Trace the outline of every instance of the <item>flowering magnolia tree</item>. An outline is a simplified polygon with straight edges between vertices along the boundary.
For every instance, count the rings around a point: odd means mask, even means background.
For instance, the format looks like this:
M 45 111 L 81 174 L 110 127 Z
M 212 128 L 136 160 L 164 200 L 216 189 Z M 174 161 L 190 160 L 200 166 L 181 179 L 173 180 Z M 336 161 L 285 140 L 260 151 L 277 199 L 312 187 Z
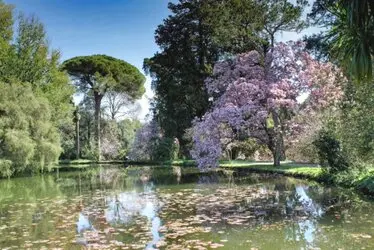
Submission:
M 342 72 L 330 63 L 322 63 L 315 60 L 305 51 L 302 42 L 291 42 L 278 44 L 264 56 L 256 51 L 252 51 L 239 55 L 234 59 L 217 63 L 214 68 L 212 77 L 206 80 L 206 88 L 213 101 L 213 108 L 201 118 L 194 121 L 193 128 L 193 149 L 191 154 L 198 162 L 200 168 L 207 168 L 216 167 L 225 147 L 233 141 L 248 138 L 254 138 L 259 143 L 267 145 L 273 155 L 275 167 L 280 165 L 280 161 L 285 157 L 284 139 L 287 134 L 298 133 L 302 130 L 302 125 L 296 118 L 302 112 L 313 112 L 330 107 L 337 104 L 342 96 L 342 91 L 341 87 L 345 80 Z M 297 101 L 304 96 L 304 101 Z

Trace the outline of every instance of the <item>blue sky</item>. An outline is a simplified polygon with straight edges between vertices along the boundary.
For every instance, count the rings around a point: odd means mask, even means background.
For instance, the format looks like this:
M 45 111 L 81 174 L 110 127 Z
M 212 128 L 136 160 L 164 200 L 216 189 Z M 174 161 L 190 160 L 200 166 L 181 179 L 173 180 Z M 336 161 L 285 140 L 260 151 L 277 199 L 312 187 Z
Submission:
M 50 43 L 52 48 L 60 49 L 62 56 L 62 60 L 81 55 L 101 54 L 105 54 L 122 59 L 134 65 L 142 70 L 143 58 L 150 57 L 159 49 L 154 41 L 154 32 L 156 28 L 169 13 L 167 6 L 168 0 L 56 0 L 5 0 L 5 2 L 15 5 L 17 12 L 21 11 L 28 15 L 35 14 L 45 26 Z M 142 119 L 148 112 L 148 102 L 145 95 L 140 102 L 142 106 L 142 112 L 140 116 Z M 150 88 L 150 79 L 147 78 L 146 88 L 147 90 L 146 97 L 152 97 L 152 92 Z
M 105 54 L 122 59 L 134 65 L 142 70 L 143 58 L 150 57 L 159 49 L 154 41 L 154 32 L 156 28 L 169 13 L 167 3 L 171 0 L 5 0 L 6 3 L 14 4 L 17 11 L 21 11 L 27 15 L 35 14 L 44 23 L 51 46 L 61 51 L 63 60 L 80 55 Z M 139 118 L 143 119 L 148 112 L 149 104 L 147 99 L 153 96 L 150 86 L 150 78 L 147 76 L 146 89 L 146 95 L 139 101 L 142 107 L 142 111 Z M 295 40 L 299 38 L 304 34 L 317 32 L 319 29 L 311 28 L 299 34 L 292 32 L 285 32 L 282 34 L 278 34 L 277 41 L 282 41 Z

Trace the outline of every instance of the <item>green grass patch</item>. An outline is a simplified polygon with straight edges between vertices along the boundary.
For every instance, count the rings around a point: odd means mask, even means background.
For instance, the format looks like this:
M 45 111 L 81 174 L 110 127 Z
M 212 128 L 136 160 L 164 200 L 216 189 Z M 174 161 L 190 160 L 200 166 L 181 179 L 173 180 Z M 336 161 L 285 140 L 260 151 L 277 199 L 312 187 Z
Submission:
M 78 159 L 76 160 L 59 160 L 59 164 L 70 165 L 76 165 L 87 164 L 91 164 L 95 161 L 84 159 Z
M 277 173 L 292 176 L 298 177 L 302 177 L 314 179 L 318 179 L 322 174 L 322 169 L 314 164 L 309 164 L 301 165 L 288 162 L 284 162 L 278 167 L 274 167 L 272 163 L 266 162 L 257 162 L 243 163 L 245 162 L 239 163 L 235 163 L 229 162 L 231 163 L 226 163 L 220 164 L 220 167 L 227 168 L 243 168 L 257 172 L 262 172 Z

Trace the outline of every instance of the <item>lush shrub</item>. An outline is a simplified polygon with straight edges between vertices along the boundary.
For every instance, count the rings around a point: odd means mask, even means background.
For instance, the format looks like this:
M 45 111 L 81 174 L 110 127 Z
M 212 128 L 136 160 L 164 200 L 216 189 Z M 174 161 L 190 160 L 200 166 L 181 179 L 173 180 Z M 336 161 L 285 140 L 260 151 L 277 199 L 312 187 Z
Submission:
M 168 138 L 163 138 L 158 140 L 154 146 L 154 148 L 152 154 L 152 159 L 156 161 L 161 161 L 174 160 L 178 158 L 179 147 L 179 143 L 176 139 Z
M 339 141 L 334 137 L 332 133 L 328 131 L 322 130 L 319 134 L 317 138 L 313 143 L 316 147 L 319 158 L 320 163 L 324 170 L 328 173 L 335 174 L 343 171 L 347 171 L 349 168 L 349 160 L 347 154 L 343 150 Z
M 236 140 L 231 143 L 229 143 L 225 149 L 224 153 L 226 153 L 220 158 L 223 160 L 247 159 L 252 159 L 255 157 L 255 153 L 260 149 L 262 145 L 259 145 L 254 139 L 250 138 L 246 139 Z
M 60 139 L 57 129 L 51 121 L 51 116 L 50 107 L 47 100 L 41 97 L 35 95 L 30 87 L 21 85 L 16 83 L 10 84 L 0 83 L 0 145 L 1 171 L 2 175 L 8 176 L 14 173 L 26 171 L 42 171 L 56 163 L 61 152 Z
M 298 137 L 298 140 L 289 145 L 286 152 L 287 159 L 297 162 L 318 163 L 319 159 L 319 156 L 316 147 L 313 142 L 315 141 L 318 134 L 315 136 L 310 135 L 306 136 L 302 135 Z
M 13 174 L 14 170 L 14 168 L 12 166 L 12 161 L 8 160 L 1 160 L 0 158 L 0 177 L 9 177 Z
M 60 133 L 62 138 L 61 142 L 61 146 L 63 150 L 62 154 L 60 155 L 60 159 L 68 159 L 70 160 L 77 159 L 76 150 L 76 140 L 75 135 L 76 137 L 76 132 L 74 124 L 69 122 L 66 122 L 60 126 Z

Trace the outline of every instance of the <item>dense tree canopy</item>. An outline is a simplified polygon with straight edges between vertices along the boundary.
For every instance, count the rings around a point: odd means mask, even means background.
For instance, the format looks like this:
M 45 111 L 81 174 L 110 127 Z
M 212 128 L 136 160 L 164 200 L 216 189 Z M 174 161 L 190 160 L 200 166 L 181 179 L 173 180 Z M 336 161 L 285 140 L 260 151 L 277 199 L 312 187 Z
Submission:
M 177 137 L 180 141 L 184 153 L 188 154 L 185 148 L 188 143 L 183 135 L 192 124 L 192 120 L 196 117 L 201 117 L 209 107 L 208 96 L 204 87 L 204 79 L 211 75 L 213 66 L 220 58 L 255 49 L 262 52 L 266 51 L 274 41 L 277 32 L 284 31 L 298 30 L 302 28 L 304 23 L 300 20 L 306 1 L 299 1 L 295 4 L 284 0 L 264 1 L 242 0 L 217 1 L 213 0 L 202 1 L 194 0 L 182 0 L 177 3 L 170 3 L 169 8 L 172 13 L 157 29 L 155 39 L 162 50 L 151 58 L 145 60 L 144 66 L 153 78 L 152 86 L 155 92 L 154 105 L 154 112 L 161 127 L 167 137 Z
M 17 19 L 13 18 L 13 8 L 0 1 L 0 75 L 1 91 L 0 104 L 1 108 L 0 121 L 0 156 L 2 163 L 0 173 L 7 176 L 24 171 L 42 171 L 56 162 L 62 150 L 59 138 L 65 138 L 63 127 L 72 123 L 71 116 L 72 106 L 71 101 L 74 89 L 69 83 L 67 75 L 59 70 L 59 52 L 49 48 L 44 27 L 36 17 L 27 17 L 22 15 Z M 13 32 L 13 22 L 17 22 L 17 31 Z
M 32 171 L 44 170 L 44 168 L 49 167 L 56 163 L 61 152 L 60 137 L 56 128 L 51 121 L 51 109 L 47 99 L 35 96 L 29 86 L 23 86 L 17 83 L 9 84 L 0 82 L 0 175 L 7 176 L 27 170 Z
M 72 58 L 64 62 L 62 66 L 62 69 L 66 70 L 71 77 L 74 83 L 82 93 L 87 94 L 91 92 L 94 98 L 95 106 L 95 129 L 97 157 L 100 159 L 100 151 L 101 147 L 100 142 L 100 130 L 101 108 L 101 103 L 103 98 L 108 91 L 112 91 L 121 93 L 125 93 L 132 98 L 140 98 L 145 91 L 144 86 L 145 78 L 138 69 L 125 61 L 104 55 L 95 55 L 91 56 L 81 56 Z
M 0 175 L 6 176 L 25 171 L 44 171 L 60 158 L 121 159 L 128 154 L 136 160 L 171 160 L 179 156 L 196 158 L 201 168 L 214 167 L 220 157 L 234 159 L 240 156 L 250 157 L 263 151 L 266 158 L 273 154 L 274 165 L 279 165 L 289 150 L 292 160 L 306 157 L 309 162 L 319 158 L 331 165 L 344 163 L 346 170 L 352 162 L 371 161 L 374 150 L 372 111 L 374 92 L 365 85 L 355 85 L 356 81 L 372 83 L 374 45 L 374 2 L 369 0 L 315 0 L 307 23 L 303 18 L 307 0 L 229 0 L 225 1 L 207 0 L 180 0 L 167 6 L 171 13 L 155 30 L 155 39 L 160 50 L 151 57 L 144 60 L 144 69 L 152 78 L 152 88 L 156 92 L 152 104 L 151 121 L 142 125 L 135 117 L 140 108 L 134 101 L 143 95 L 145 78 L 137 68 L 122 60 L 105 55 L 80 56 L 72 58 L 60 64 L 60 52 L 50 48 L 44 26 L 36 16 L 26 16 L 21 13 L 18 18 L 13 17 L 13 6 L 0 1 Z M 277 34 L 284 31 L 298 32 L 308 25 L 324 26 L 323 32 L 305 38 L 306 47 L 300 42 L 276 43 Z M 77 107 L 73 105 L 74 84 L 77 91 L 85 95 Z M 335 146 L 327 153 L 330 144 Z M 337 165 L 334 170 L 342 170 Z M 179 154 L 179 142 L 182 150 Z M 82 146 L 79 154 L 78 145 Z
M 2 0 L 0 2 L 0 58 L 6 58 L 9 51 L 10 42 L 12 38 L 13 34 L 13 23 L 14 21 L 12 16 L 13 10 L 13 6 L 4 4 Z M 6 64 L 4 60 L 0 60 L 0 75 L 4 74 L 6 70 Z
M 153 79 L 152 86 L 155 92 L 154 105 L 154 111 L 158 121 L 165 133 L 169 137 L 177 137 L 181 140 L 186 128 L 190 128 L 192 119 L 196 116 L 201 116 L 206 110 L 208 106 L 208 100 L 203 84 L 204 80 L 210 73 L 213 64 L 218 58 L 218 53 L 217 49 L 212 42 L 212 28 L 207 25 L 205 21 L 207 17 L 202 9 L 206 2 L 197 0 L 187 1 L 184 0 L 177 4 L 169 3 L 169 8 L 172 14 L 157 28 L 155 38 L 157 44 L 161 47 L 162 51 L 156 54 L 151 58 L 145 60 L 144 66 L 147 72 L 149 72 Z

